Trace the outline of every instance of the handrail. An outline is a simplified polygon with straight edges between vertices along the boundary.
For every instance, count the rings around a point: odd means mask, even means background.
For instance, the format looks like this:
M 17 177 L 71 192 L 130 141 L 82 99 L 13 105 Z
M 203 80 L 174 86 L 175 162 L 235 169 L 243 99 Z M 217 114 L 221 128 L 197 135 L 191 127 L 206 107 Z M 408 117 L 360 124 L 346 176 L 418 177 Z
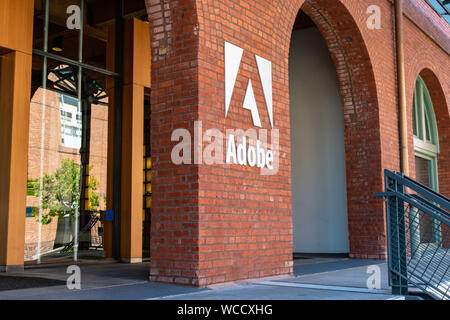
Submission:
M 407 203 L 416 207 L 422 211 L 432 216 L 433 218 L 441 220 L 444 224 L 450 225 L 450 217 L 449 213 L 437 207 L 431 203 L 427 202 L 426 204 L 421 203 L 420 200 L 421 198 L 415 195 L 410 195 L 394 191 L 389 191 L 382 193 L 375 193 L 374 195 L 377 197 L 389 197 L 393 196 L 398 197 Z M 438 214 L 434 211 L 438 211 L 441 215 Z
M 428 206 L 433 210 L 438 212 L 445 217 L 445 218 L 450 219 L 450 213 L 446 211 L 432 203 L 429 202 L 425 199 L 415 194 L 408 195 L 420 202 L 425 202 L 427 206 Z
M 431 201 L 436 203 L 444 207 L 450 211 L 450 199 L 434 191 L 428 187 L 414 180 L 399 173 L 393 172 L 389 170 L 385 170 L 385 176 L 391 178 L 395 180 L 404 186 L 409 188 L 414 191 L 421 194 L 426 197 Z
M 385 170 L 385 192 L 374 193 L 378 197 L 382 197 L 386 202 L 386 226 L 388 250 L 389 281 L 393 294 L 409 295 L 409 287 L 415 287 L 421 290 L 426 294 L 436 299 L 450 300 L 450 199 L 434 191 L 428 187 L 408 177 L 401 173 Z
M 93 215 L 86 225 L 80 230 L 80 233 L 87 232 L 89 232 L 96 223 L 100 220 L 100 216 L 98 215 Z M 62 253 L 68 252 L 74 245 L 74 239 L 72 239 L 69 243 L 65 244 L 63 248 L 61 250 Z

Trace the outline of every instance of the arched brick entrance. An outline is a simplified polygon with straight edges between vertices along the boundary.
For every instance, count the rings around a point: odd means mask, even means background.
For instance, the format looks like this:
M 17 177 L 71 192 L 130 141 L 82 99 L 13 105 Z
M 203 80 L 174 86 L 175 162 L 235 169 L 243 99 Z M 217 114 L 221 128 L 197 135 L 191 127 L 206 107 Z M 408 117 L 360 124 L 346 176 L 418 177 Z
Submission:
M 438 130 L 440 151 L 438 158 L 439 192 L 446 196 L 450 196 L 450 174 L 449 176 L 450 168 L 450 118 L 448 110 L 448 106 L 442 86 L 439 80 L 432 70 L 425 68 L 420 73 L 420 75 L 424 81 L 429 91 L 435 113 Z
M 439 193 L 449 197 L 450 195 L 450 118 L 448 108 L 448 104 L 443 89 L 442 85 L 435 73 L 430 68 L 423 68 L 419 74 L 425 83 L 429 92 L 431 98 L 436 119 L 439 141 L 439 154 L 437 158 L 437 165 L 439 189 Z M 444 236 L 442 246 L 447 249 L 450 245 L 448 238 Z M 448 234 L 449 231 L 447 226 L 443 224 L 442 226 L 442 234 Z
M 167 1 L 147 0 L 152 32 L 152 199 L 151 280 L 203 286 L 212 283 L 280 274 L 293 273 L 292 252 L 292 225 L 290 179 L 290 139 L 288 61 L 291 32 L 298 11 L 302 9 L 315 21 L 325 38 L 338 72 L 345 117 L 350 245 L 351 257 L 370 258 L 385 258 L 384 218 L 382 203 L 373 198 L 373 192 L 382 190 L 382 183 L 377 92 L 369 56 L 355 18 L 341 1 L 289 1 L 259 1 L 252 7 L 245 0 L 238 3 L 229 0 Z M 171 148 L 176 144 L 170 140 L 174 128 L 186 128 L 194 135 L 194 121 L 202 121 L 203 129 L 216 128 L 220 130 L 243 128 L 247 129 L 253 126 L 249 112 L 241 108 L 248 79 L 252 80 L 263 128 L 270 129 L 262 87 L 254 58 L 255 54 L 272 62 L 273 79 L 274 128 L 279 130 L 280 152 L 278 175 L 262 176 L 255 170 L 236 166 L 183 164 L 176 167 L 170 160 Z M 228 117 L 224 118 L 224 41 L 240 46 L 244 52 Z
M 327 44 L 338 74 L 342 104 L 344 109 L 345 141 L 347 177 L 348 215 L 350 252 L 350 257 L 358 258 L 385 259 L 385 232 L 383 208 L 381 203 L 372 198 L 373 193 L 382 188 L 380 147 L 378 101 L 374 75 L 368 51 L 357 24 L 348 9 L 339 1 L 313 1 L 309 0 L 300 5 L 300 9 L 309 16 L 320 30 Z

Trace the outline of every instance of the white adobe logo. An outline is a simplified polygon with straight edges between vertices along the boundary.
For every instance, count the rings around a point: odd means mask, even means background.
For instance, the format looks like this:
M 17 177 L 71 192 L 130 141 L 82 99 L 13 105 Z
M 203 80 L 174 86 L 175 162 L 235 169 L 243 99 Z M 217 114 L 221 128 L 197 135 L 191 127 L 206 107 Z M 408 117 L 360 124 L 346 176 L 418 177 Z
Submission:
M 225 41 L 225 119 L 227 116 L 232 96 L 238 73 L 244 50 L 241 48 Z M 271 126 L 273 129 L 273 106 L 272 83 L 272 62 L 256 55 L 255 56 L 259 73 L 267 108 Z M 243 108 L 251 111 L 253 122 L 256 127 L 261 127 L 261 123 L 251 80 L 249 79 L 246 93 L 243 104 Z

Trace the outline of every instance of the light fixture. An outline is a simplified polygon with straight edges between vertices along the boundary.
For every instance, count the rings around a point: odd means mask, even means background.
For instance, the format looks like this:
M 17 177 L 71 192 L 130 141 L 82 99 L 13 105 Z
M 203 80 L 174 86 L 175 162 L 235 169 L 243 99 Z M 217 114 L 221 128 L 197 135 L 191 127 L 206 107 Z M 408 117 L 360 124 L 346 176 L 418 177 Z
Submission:
M 52 50 L 58 52 L 62 52 L 63 50 L 63 37 L 61 36 L 57 36 L 59 37 L 54 38 L 52 44 Z

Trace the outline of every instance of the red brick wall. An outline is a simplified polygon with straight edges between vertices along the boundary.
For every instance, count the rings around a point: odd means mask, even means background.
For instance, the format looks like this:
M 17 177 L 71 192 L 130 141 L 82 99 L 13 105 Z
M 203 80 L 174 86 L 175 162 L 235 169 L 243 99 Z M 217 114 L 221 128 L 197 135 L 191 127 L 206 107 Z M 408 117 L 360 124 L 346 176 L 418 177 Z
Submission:
M 292 273 L 292 228 L 290 182 L 290 147 L 288 59 L 291 30 L 299 9 L 304 10 L 316 24 L 326 40 L 338 73 L 344 110 L 347 167 L 350 250 L 351 257 L 384 259 L 386 255 L 384 211 L 382 202 L 372 194 L 383 189 L 383 168 L 399 170 L 399 132 L 398 127 L 393 8 L 390 1 L 318 0 L 275 1 L 211 0 L 146 0 L 152 32 L 152 151 L 153 176 L 151 280 L 201 285 L 246 278 Z M 274 128 L 280 129 L 280 170 L 276 176 L 261 176 L 257 170 L 235 166 L 173 165 L 170 159 L 172 130 L 181 127 L 193 130 L 194 121 L 202 120 L 204 129 L 253 128 L 249 112 L 241 108 L 248 79 L 251 78 L 264 129 L 270 128 L 260 81 L 254 58 L 256 54 L 273 62 Z M 448 55 L 428 38 L 415 24 L 405 18 L 406 60 L 409 115 L 412 109 L 412 88 L 419 73 L 426 67 L 433 71 L 441 87 L 449 77 Z M 224 119 L 224 40 L 245 49 L 228 117 Z M 368 5 L 379 4 L 382 14 L 382 29 L 369 31 L 366 24 Z M 441 128 L 448 120 L 448 104 L 440 94 Z M 442 19 L 430 11 L 424 11 L 427 20 Z M 442 91 L 447 98 L 450 91 L 447 84 Z M 413 153 L 411 149 L 411 168 L 413 173 Z M 410 126 L 410 145 L 413 140 Z
M 198 169 L 196 165 L 176 166 L 171 162 L 171 133 L 176 128 L 193 128 L 194 121 L 198 119 L 198 93 L 199 89 L 198 76 L 198 40 L 193 31 L 198 22 L 195 7 L 193 1 L 175 1 L 156 1 L 147 1 L 148 9 L 152 24 L 152 93 L 151 97 L 152 111 L 151 123 L 152 167 L 151 280 L 199 285 L 199 207 L 198 198 L 199 188 Z
M 449 57 L 450 49 L 450 26 L 443 19 L 439 18 L 433 9 L 425 2 L 414 0 L 409 5 L 420 9 L 424 14 L 420 16 L 416 14 L 417 21 L 427 20 L 427 24 L 423 23 L 422 31 L 408 19 L 405 26 L 406 41 L 405 46 L 405 58 L 407 62 L 406 75 L 408 110 L 409 149 L 411 174 L 414 178 L 414 151 L 412 121 L 413 96 L 416 78 L 420 75 L 428 88 L 432 101 L 435 113 L 438 129 L 440 153 L 438 157 L 438 172 L 439 192 L 450 198 L 450 119 L 449 115 L 450 101 L 450 61 Z M 450 248 L 450 229 L 442 224 L 443 247 Z M 427 34 L 431 35 L 436 41 L 431 41 Z

